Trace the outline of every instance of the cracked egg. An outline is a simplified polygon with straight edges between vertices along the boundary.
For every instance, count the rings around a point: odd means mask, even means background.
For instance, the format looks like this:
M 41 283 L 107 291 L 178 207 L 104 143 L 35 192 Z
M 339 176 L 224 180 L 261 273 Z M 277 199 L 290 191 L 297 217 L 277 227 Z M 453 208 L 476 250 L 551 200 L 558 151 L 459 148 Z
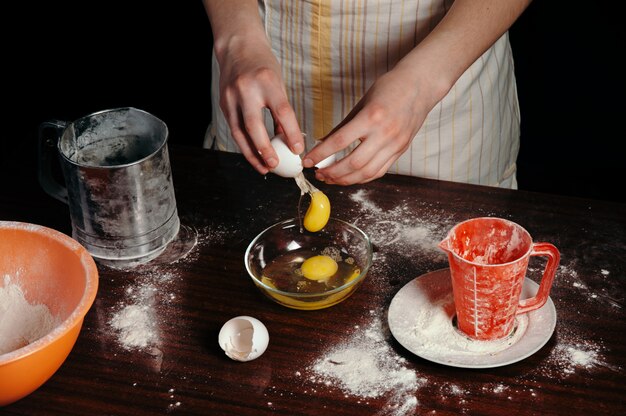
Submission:
M 228 357 L 236 361 L 244 362 L 253 360 L 261 356 L 267 348 L 269 343 L 269 334 L 267 329 L 261 321 L 253 317 L 247 316 L 238 316 L 231 319 L 224 324 L 220 330 L 218 337 L 219 344 Z

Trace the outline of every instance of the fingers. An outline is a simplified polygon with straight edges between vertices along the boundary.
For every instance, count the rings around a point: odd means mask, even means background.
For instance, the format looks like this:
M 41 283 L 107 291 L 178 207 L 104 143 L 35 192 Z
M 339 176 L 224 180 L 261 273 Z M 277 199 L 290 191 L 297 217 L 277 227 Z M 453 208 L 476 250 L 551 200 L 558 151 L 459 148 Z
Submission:
M 267 131 L 263 114 L 265 108 L 269 109 L 279 130 L 285 135 L 288 144 L 294 153 L 300 154 L 304 149 L 304 141 L 295 114 L 281 88 L 271 87 L 270 83 L 265 85 L 267 89 L 259 88 L 256 95 L 251 92 L 244 97 L 239 94 L 225 94 L 221 104 L 222 110 L 230 127 L 232 136 L 246 159 L 259 173 L 264 174 L 278 165 L 278 157 L 270 142 L 270 138 Z
M 351 119 L 346 118 L 342 124 L 338 127 L 304 157 L 303 166 L 312 167 L 329 156 L 347 148 L 355 142 L 359 144 L 342 159 L 326 167 L 317 169 L 316 178 L 330 184 L 348 185 L 358 183 L 365 183 L 384 175 L 389 166 L 400 156 L 399 142 L 393 141 L 397 136 L 394 130 L 383 126 L 367 113 L 356 110 L 351 115 Z
M 348 185 L 359 183 L 366 183 L 378 178 L 382 177 L 402 153 L 401 151 L 394 151 L 391 146 L 380 147 L 375 138 L 369 138 L 364 140 L 348 155 L 333 165 L 327 168 L 318 170 L 316 173 L 317 178 L 329 184 Z
M 276 125 L 277 125 L 276 132 L 280 132 L 284 135 L 287 144 L 293 153 L 297 154 L 301 154 L 305 148 L 303 135 L 298 124 L 294 111 L 285 98 L 284 101 L 271 105 L 270 110 Z
M 371 163 L 369 169 L 352 172 L 342 177 L 337 179 L 337 182 L 332 182 L 331 184 L 347 185 L 368 183 L 385 175 L 393 163 L 398 159 L 401 153 L 388 158 L 382 155 L 379 158 L 378 154 Z M 379 165 L 381 167 L 376 170 L 376 169 Z
M 246 105 L 242 108 L 242 114 L 243 124 L 246 134 L 250 141 L 252 149 L 256 151 L 263 161 L 267 169 L 272 169 L 278 165 L 278 157 L 270 143 L 270 139 L 266 129 L 263 117 L 263 107 L 259 107 L 258 104 L 250 106 Z
M 308 168 L 314 167 L 318 163 L 330 156 L 346 148 L 355 142 L 360 141 L 360 138 L 365 137 L 368 133 L 368 131 L 363 129 L 359 129 L 355 126 L 364 125 L 356 123 L 348 123 L 344 126 L 335 130 L 324 139 L 303 157 L 303 167 Z
M 316 170 L 316 178 L 330 184 L 349 185 L 357 183 L 365 183 L 383 176 L 389 168 L 407 148 L 413 136 L 412 131 L 398 128 L 401 123 L 395 122 L 386 122 L 379 117 L 369 111 L 359 111 L 354 117 L 330 134 L 324 141 L 309 152 L 304 158 L 307 162 L 304 166 L 309 167 L 323 159 L 346 148 L 357 141 L 358 145 L 342 159 L 327 167 Z
M 230 127 L 232 136 L 243 155 L 253 168 L 261 174 L 266 174 L 269 170 L 264 160 L 254 145 L 253 139 L 245 128 L 241 128 L 244 126 L 244 118 L 237 107 L 236 101 L 232 100 L 223 100 L 220 104 L 227 122 Z

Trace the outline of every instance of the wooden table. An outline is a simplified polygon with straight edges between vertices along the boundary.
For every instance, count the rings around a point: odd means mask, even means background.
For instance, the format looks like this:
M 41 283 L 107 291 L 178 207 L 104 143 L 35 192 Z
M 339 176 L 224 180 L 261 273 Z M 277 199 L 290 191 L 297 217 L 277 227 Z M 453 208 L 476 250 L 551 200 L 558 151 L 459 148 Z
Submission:
M 315 311 L 302 311 L 285 308 L 264 297 L 253 285 L 242 262 L 247 245 L 265 227 L 296 214 L 299 190 L 293 181 L 272 175 L 260 176 L 250 168 L 241 156 L 183 147 L 169 147 L 179 213 L 184 230 L 199 240 L 185 257 L 172 264 L 160 262 L 124 271 L 99 266 L 100 284 L 98 295 L 72 353 L 54 376 L 33 394 L 0 410 L 0 414 L 19 415 L 266 415 L 393 415 L 397 414 L 478 415 L 617 415 L 626 413 L 626 205 L 390 175 L 369 184 L 345 188 L 313 182 L 330 197 L 333 216 L 355 223 L 370 235 L 376 247 L 373 265 L 363 285 L 349 299 L 331 308 Z M 557 313 L 556 331 L 539 351 L 520 361 L 495 368 L 473 369 L 435 364 L 400 346 L 385 326 L 390 301 L 405 284 L 428 272 L 447 267 L 447 259 L 435 245 L 456 222 L 479 216 L 499 216 L 523 225 L 537 241 L 550 241 L 560 249 L 562 258 L 551 294 Z M 38 223 L 70 233 L 68 208 L 35 188 L 0 196 L 0 219 Z M 271 335 L 268 350 L 255 361 L 237 362 L 226 357 L 216 339 L 221 326 L 232 317 L 249 314 L 265 323 Z M 130 305 L 141 305 L 150 315 L 157 334 L 145 348 L 129 348 L 112 324 L 113 318 Z M 343 363 L 331 363 L 340 351 L 345 352 Z M 538 274 L 542 266 L 531 264 L 531 275 Z M 333 376 L 348 368 L 343 381 Z

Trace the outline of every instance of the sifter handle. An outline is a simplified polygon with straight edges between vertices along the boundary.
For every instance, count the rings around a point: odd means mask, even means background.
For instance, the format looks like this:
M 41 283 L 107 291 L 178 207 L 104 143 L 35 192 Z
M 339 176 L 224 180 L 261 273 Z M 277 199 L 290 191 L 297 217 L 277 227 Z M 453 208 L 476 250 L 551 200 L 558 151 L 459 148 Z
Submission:
M 40 124 L 39 131 L 38 156 L 38 179 L 40 185 L 47 194 L 64 203 L 68 204 L 68 192 L 66 187 L 61 184 L 53 177 L 52 170 L 52 162 L 57 152 L 56 148 L 60 137 L 67 124 L 66 122 L 60 121 L 47 121 Z M 54 130 L 54 136 L 51 137 L 46 134 L 48 130 Z

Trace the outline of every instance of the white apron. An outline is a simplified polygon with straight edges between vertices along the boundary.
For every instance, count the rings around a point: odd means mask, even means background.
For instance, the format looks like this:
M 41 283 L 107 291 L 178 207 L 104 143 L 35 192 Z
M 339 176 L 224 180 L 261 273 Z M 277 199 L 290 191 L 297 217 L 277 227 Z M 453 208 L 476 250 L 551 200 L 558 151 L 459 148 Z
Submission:
M 438 23 L 453 0 L 382 0 L 321 0 L 295 1 L 259 0 L 259 8 L 272 49 L 281 64 L 288 96 L 302 130 L 307 136 L 307 151 L 314 145 L 314 138 L 323 137 L 346 116 L 376 79 L 391 68 Z M 519 149 L 520 118 L 512 55 L 507 32 L 464 73 L 444 98 L 433 108 L 407 150 L 387 172 L 467 183 L 516 188 L 516 161 Z M 212 79 L 212 121 L 207 132 L 205 147 L 215 146 L 221 150 L 239 152 L 219 106 L 219 68 L 213 56 Z M 269 133 L 273 135 L 273 122 L 266 113 L 266 123 Z

